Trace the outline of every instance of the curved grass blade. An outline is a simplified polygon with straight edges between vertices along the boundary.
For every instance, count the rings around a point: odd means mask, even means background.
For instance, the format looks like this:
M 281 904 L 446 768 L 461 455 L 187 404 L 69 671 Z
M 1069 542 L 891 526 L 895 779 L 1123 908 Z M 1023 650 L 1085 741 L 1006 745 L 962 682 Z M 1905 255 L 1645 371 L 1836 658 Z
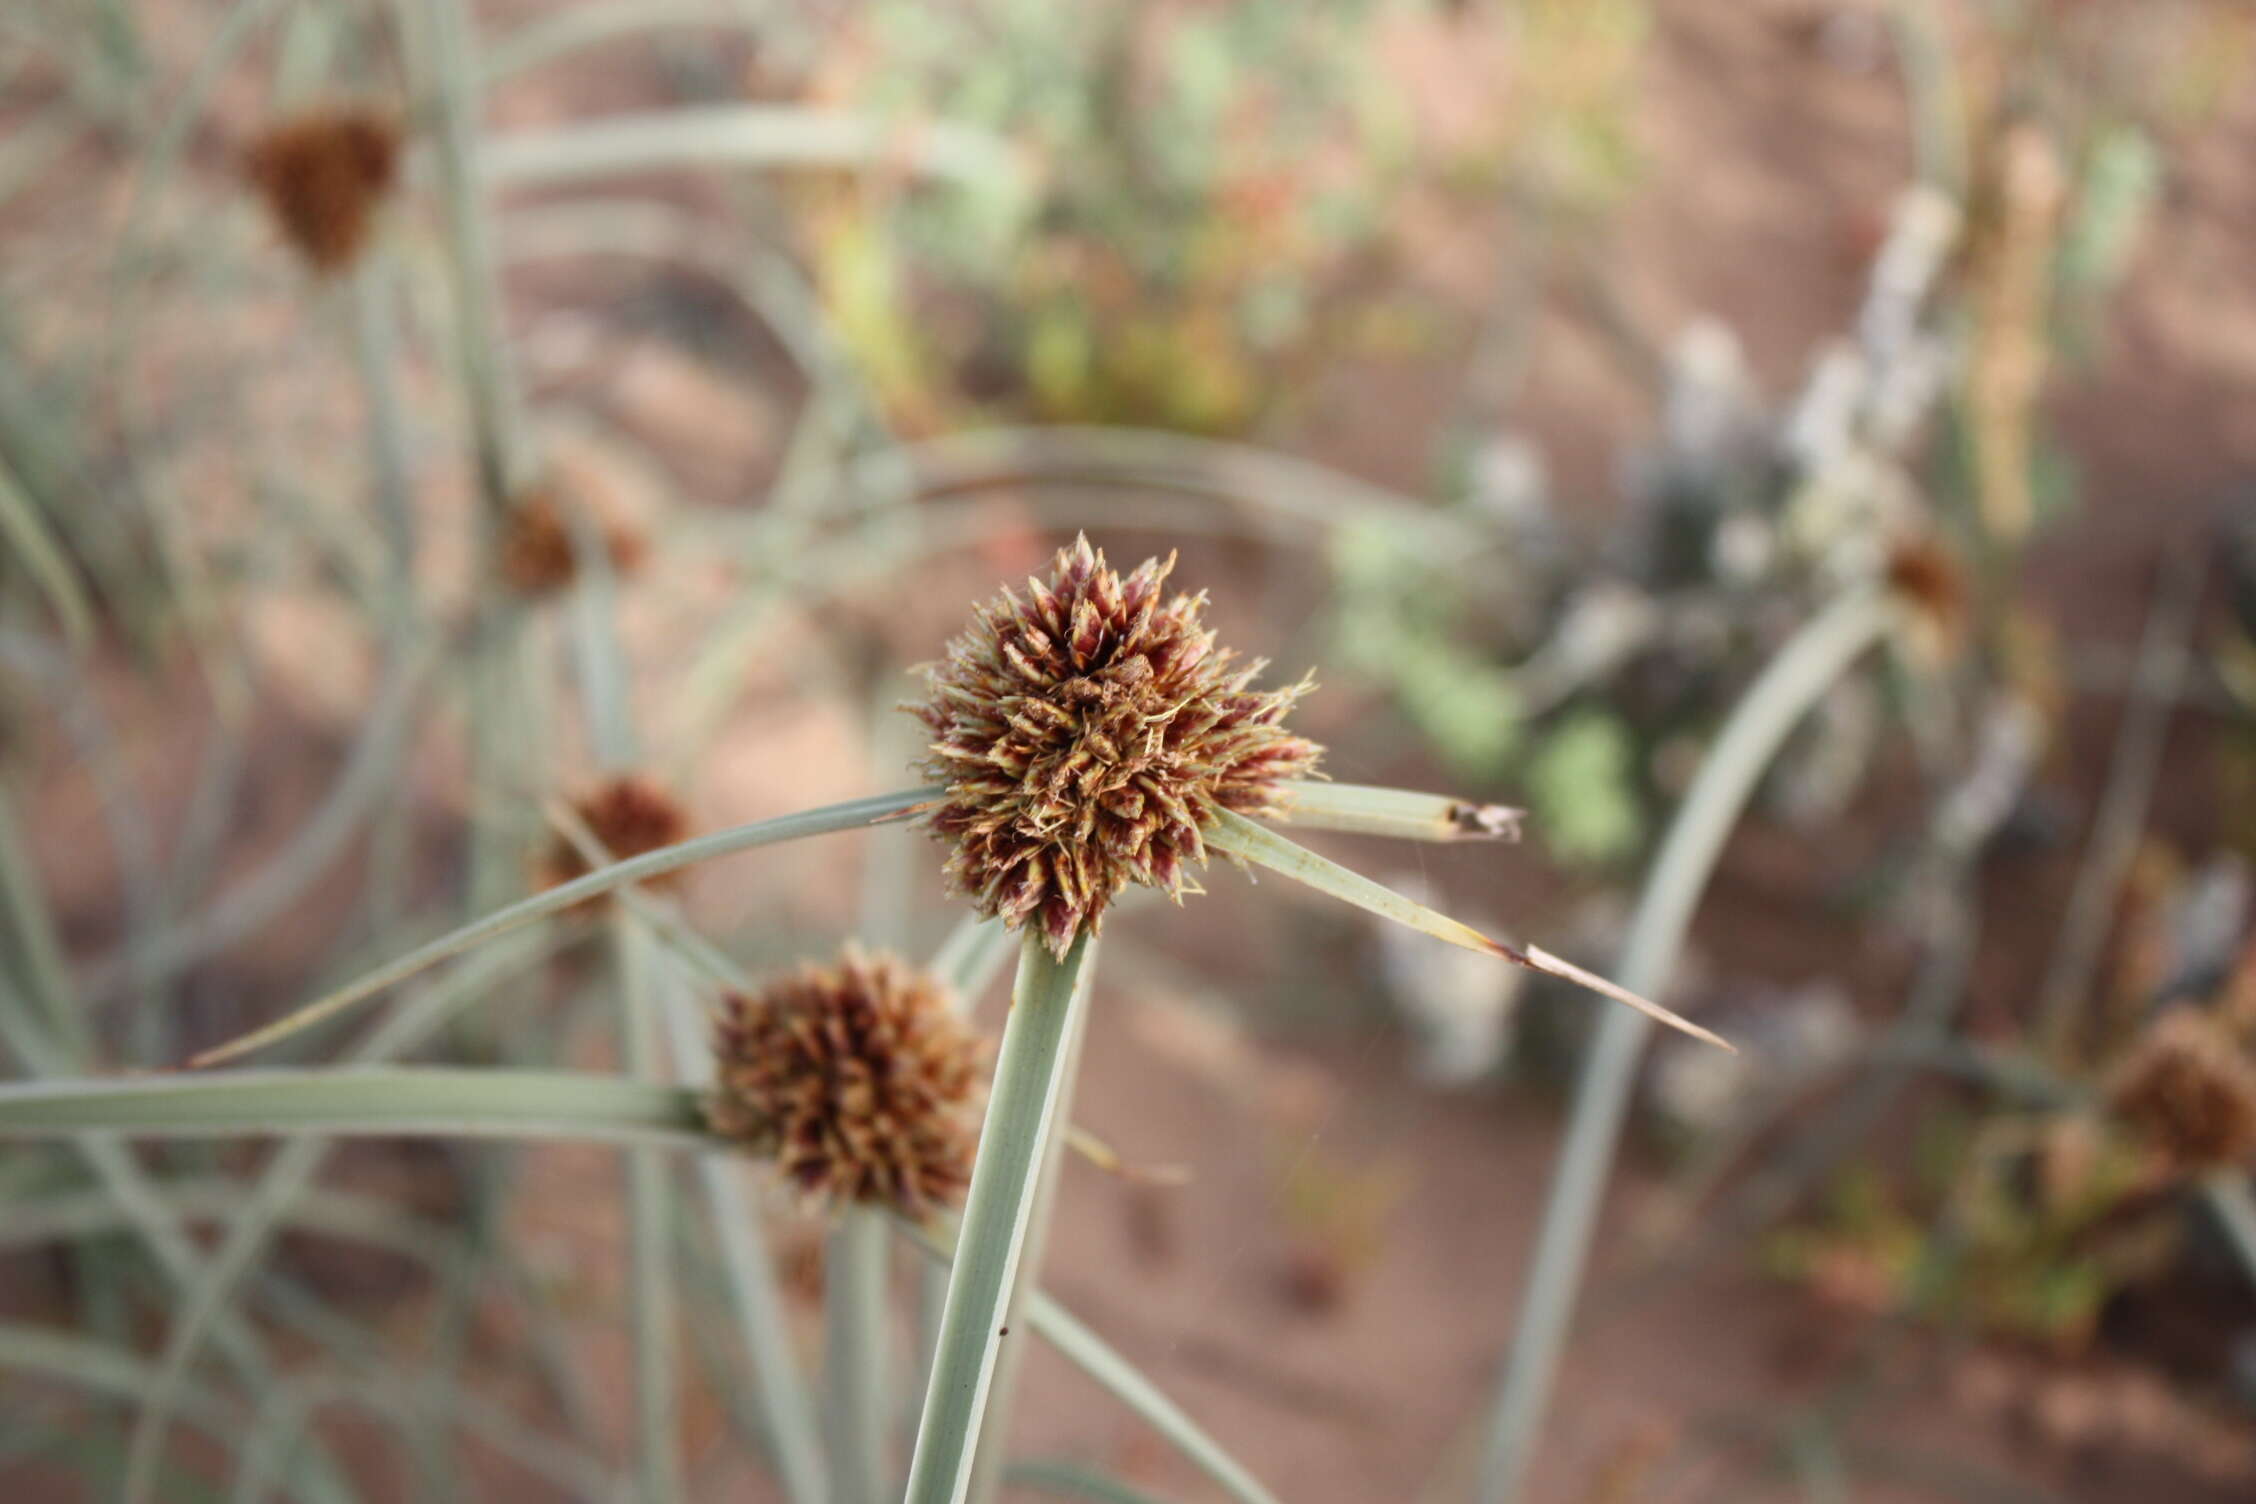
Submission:
M 202 911 L 152 935 L 95 968 L 86 985 L 96 996 L 111 991 L 129 977 L 164 982 L 250 936 L 289 908 L 346 851 L 396 781 L 398 764 L 416 728 L 414 713 L 422 697 L 424 679 L 439 654 L 437 640 L 410 636 L 392 643 L 388 661 L 343 764 L 318 806 L 295 827 L 288 840 L 256 869 L 215 896 Z
M 1701 895 L 1733 827 L 1786 739 L 1822 695 L 1894 625 L 1888 601 L 1868 591 L 1845 594 L 1808 623 L 1778 652 L 1733 708 L 1685 795 L 1645 881 L 1624 947 L 1621 969 L 1632 985 L 1658 990 L 1667 983 Z M 1522 1293 L 1519 1316 L 1492 1412 L 1490 1435 L 1476 1497 L 1497 1504 L 1519 1499 L 1570 1326 L 1605 1186 L 1648 1029 L 1636 1016 L 1614 1013 L 1602 1022 L 1584 1060 L 1571 1117 Z
M 1069 1462 L 1045 1459 L 1014 1463 L 1004 1470 L 1004 1481 L 1011 1486 L 1064 1497 L 1090 1500 L 1097 1504 L 1159 1504 L 1154 1498 L 1114 1479 Z
M 60 1331 L 24 1324 L 0 1324 L 0 1369 L 37 1375 L 65 1382 L 94 1393 L 132 1400 L 140 1400 L 151 1382 L 150 1366 L 133 1355 Z M 240 1412 L 204 1390 L 188 1396 L 181 1409 L 184 1420 L 209 1434 L 224 1439 L 240 1424 Z
M 1459 516 L 1321 464 L 1252 445 L 1154 430 L 1096 425 L 1047 425 L 969 430 L 922 440 L 859 463 L 909 466 L 921 495 L 1061 479 L 1122 481 L 1147 490 L 1175 490 L 1234 501 L 1319 527 L 1377 520 L 1455 558 L 1499 545 Z
M 1390 788 L 1309 780 L 1284 783 L 1287 807 L 1278 818 L 1301 828 L 1373 835 L 1429 842 L 1518 841 L 1525 812 L 1514 807 L 1475 803 L 1453 797 Z
M 134 1427 L 128 1447 L 126 1496 L 145 1497 L 154 1485 L 170 1416 L 193 1375 L 193 1361 L 207 1332 L 226 1310 L 235 1289 L 267 1245 L 276 1223 L 317 1174 L 331 1146 L 318 1138 L 298 1138 L 280 1148 L 237 1204 L 237 1211 L 222 1242 L 178 1303 L 155 1378 Z M 380 1063 L 416 1045 L 474 996 L 547 953 L 544 946 L 513 943 L 493 947 L 441 981 L 423 989 L 389 1017 L 352 1053 L 361 1063 Z
M 909 815 L 942 790 L 927 788 L 865 798 L 724 830 L 619 862 L 507 906 L 435 940 L 290 1013 L 282 1019 L 192 1058 L 189 1065 L 199 1068 L 239 1058 L 330 1017 L 417 972 L 504 933 L 628 884 L 723 855 L 759 846 L 889 822 Z
M 452 1230 L 401 1211 L 377 1196 L 317 1187 L 304 1192 L 279 1214 L 279 1220 L 294 1231 L 367 1246 L 443 1273 L 448 1261 L 467 1257 L 467 1247 L 456 1245 Z M 0 1226 L 0 1249 L 23 1249 L 46 1243 L 75 1242 L 130 1233 L 134 1223 L 105 1189 L 85 1188 L 12 1201 Z M 239 1214 L 252 1183 L 221 1174 L 159 1180 L 153 1188 L 175 1219 L 188 1224 L 224 1224 Z
M 55 539 L 37 507 L 4 461 L 0 461 L 0 540 L 4 540 L 47 599 L 73 651 L 84 651 L 93 641 L 93 612 L 88 598 L 64 549 Z
M 1533 946 L 1523 950 L 1495 941 L 1464 925 L 1295 844 L 1270 829 L 1232 811 L 1222 810 L 1204 836 L 1211 849 L 1257 864 L 1378 915 L 1462 948 L 1503 958 L 1519 966 L 1567 980 L 1627 1005 L 1645 1016 L 1733 1053 L 1736 1049 L 1719 1036 L 1641 996 Z
M 761 8 L 737 0 L 596 0 L 573 5 L 524 24 L 493 40 L 486 50 L 481 74 L 488 87 L 575 53 L 618 39 L 673 28 L 739 27 L 750 32 L 759 30 Z
M 621 115 L 538 132 L 496 135 L 484 146 L 481 164 L 485 182 L 494 189 L 545 187 L 603 176 L 688 167 L 856 167 L 882 165 L 922 176 L 997 188 L 1014 188 L 1025 178 L 1019 159 L 1008 143 L 984 131 L 949 122 L 921 122 L 912 132 L 871 116 L 790 106 L 722 105 Z
M 998 1057 L 910 1468 L 905 1504 L 960 1504 L 966 1495 L 1000 1345 L 1009 1336 L 1008 1316 L 1030 1232 L 1042 1211 L 1035 1192 L 1068 1085 L 1063 1067 L 1073 1054 L 1072 1040 L 1087 1018 L 1089 937 L 1082 934 L 1062 962 L 1050 956 L 1040 935 L 1030 933 L 1022 944 L 1019 971 Z
M 709 1147 L 696 1094 L 680 1088 L 587 1073 L 431 1067 L 370 1067 L 302 1070 L 258 1070 L 91 1081 L 41 1081 L 0 1085 L 0 1140 L 24 1140 L 87 1132 L 141 1137 L 196 1138 L 300 1134 L 578 1139 L 698 1148 Z

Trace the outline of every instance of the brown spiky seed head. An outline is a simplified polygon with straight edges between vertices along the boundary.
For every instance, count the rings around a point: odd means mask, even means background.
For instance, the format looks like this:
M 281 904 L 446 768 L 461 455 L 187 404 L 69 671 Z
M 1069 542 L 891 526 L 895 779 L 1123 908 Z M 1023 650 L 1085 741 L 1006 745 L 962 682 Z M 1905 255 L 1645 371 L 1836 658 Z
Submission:
M 716 1025 L 717 1081 L 706 1110 L 711 1129 L 775 1160 L 782 1174 L 805 1194 L 833 1205 L 854 1202 L 890 1207 L 915 1220 L 960 1201 L 968 1183 L 980 1126 L 987 1049 L 958 1014 L 949 992 L 929 974 L 887 954 L 868 954 L 849 944 L 835 966 L 808 965 L 754 992 L 728 994 Z
M 338 107 L 304 114 L 272 125 L 250 145 L 245 167 L 285 238 L 314 270 L 326 276 L 350 267 L 368 243 L 378 208 L 396 181 L 400 148 L 399 127 L 389 116 L 367 107 Z
M 624 774 L 608 778 L 569 801 L 572 812 L 615 860 L 624 860 L 681 842 L 689 834 L 690 822 L 680 803 L 652 778 L 638 774 Z M 559 833 L 543 848 L 536 874 L 537 885 L 544 888 L 559 886 L 593 870 L 576 845 Z M 645 886 L 665 886 L 678 880 L 678 872 L 650 878 Z
M 946 869 L 952 886 L 1013 929 L 1034 921 L 1052 952 L 1062 958 L 1083 929 L 1095 934 L 1109 902 L 1132 881 L 1174 896 L 1197 890 L 1186 869 L 1207 859 L 1203 833 L 1222 809 L 1257 816 L 1280 811 L 1280 783 L 1313 772 L 1321 748 L 1285 730 L 1283 719 L 1312 682 L 1266 691 L 1251 688 L 1266 661 L 1239 664 L 1199 622 L 1206 596 L 1162 593 L 1175 561 L 1148 560 L 1124 578 L 1083 537 L 1058 553 L 1050 580 L 1029 579 L 1026 599 L 1009 590 L 976 610 L 973 628 L 950 643 L 944 661 L 923 667 L 930 696 L 911 707 L 933 737 L 918 769 L 947 789 L 924 819 L 932 835 L 952 845 Z
M 2256 1151 L 2256 1066 L 2242 1046 L 2210 1018 L 2192 1008 L 2178 1007 L 2166 1011 L 2142 1036 L 2111 1081 L 2107 1098 L 2115 1113 L 2179 1168 L 2192 1170 L 2240 1164 Z
M 1897 541 L 1886 561 L 1887 586 L 1914 614 L 1932 649 L 1943 656 L 1955 652 L 1964 638 L 1968 614 L 1968 585 L 1962 564 L 1942 542 L 1929 534 Z
M 554 483 L 544 483 L 528 489 L 512 503 L 496 543 L 497 566 L 503 580 L 520 595 L 533 599 L 551 595 L 570 585 L 577 574 L 577 556 L 571 522 Z M 599 519 L 598 527 L 614 573 L 629 574 L 640 562 L 644 552 L 643 536 L 622 524 Z

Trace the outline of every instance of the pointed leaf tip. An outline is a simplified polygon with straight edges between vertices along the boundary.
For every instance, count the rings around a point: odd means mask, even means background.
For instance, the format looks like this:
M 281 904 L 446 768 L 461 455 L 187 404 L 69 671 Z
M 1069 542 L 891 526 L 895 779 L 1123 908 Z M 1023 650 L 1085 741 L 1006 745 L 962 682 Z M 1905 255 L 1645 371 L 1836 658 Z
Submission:
M 1663 1024 L 1733 1054 L 1738 1053 L 1736 1046 L 1713 1032 L 1614 982 L 1531 945 L 1522 952 L 1505 947 L 1499 951 L 1516 964 L 1569 981 L 1629 1006 Z

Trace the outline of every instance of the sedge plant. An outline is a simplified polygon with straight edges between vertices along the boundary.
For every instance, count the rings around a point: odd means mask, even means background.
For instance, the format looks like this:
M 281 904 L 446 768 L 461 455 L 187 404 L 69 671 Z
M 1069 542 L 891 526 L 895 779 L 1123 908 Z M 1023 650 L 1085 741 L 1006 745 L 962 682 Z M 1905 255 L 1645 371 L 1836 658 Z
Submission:
M 1490 938 L 1299 846 L 1280 825 L 1442 841 L 1500 838 L 1513 828 L 1499 812 L 1443 797 L 1328 783 L 1317 776 L 1322 750 L 1285 724 L 1311 683 L 1260 689 L 1261 662 L 1240 662 L 1202 623 L 1205 596 L 1166 591 L 1172 560 L 1118 573 L 1084 536 L 1059 552 L 1050 575 L 987 602 L 926 676 L 926 695 L 909 707 L 929 737 L 917 764 L 931 784 L 671 843 L 583 872 L 437 939 L 192 1062 L 201 1073 L 123 1082 L 37 1084 L 0 1090 L 0 1131 L 19 1137 L 101 1129 L 125 1133 L 365 1132 L 588 1137 L 649 1147 L 748 1147 L 803 1187 L 876 1203 L 953 1257 L 907 1478 L 912 1502 L 967 1498 L 1001 1351 L 1014 1332 L 1059 1322 L 1034 1316 L 1027 1254 L 1045 1217 L 1042 1168 L 1069 1111 L 1075 1046 L 1091 1007 L 1093 945 L 1110 905 L 1131 885 L 1186 898 L 1215 857 L 1277 873 L 1439 939 L 1586 985 L 1652 1018 L 1720 1044 L 1711 1033 L 1544 951 Z M 980 916 L 1021 935 L 1017 977 L 972 1155 L 965 1046 L 910 981 L 862 958 L 723 1008 L 711 1090 L 569 1072 L 371 1067 L 304 1071 L 214 1070 L 350 1008 L 411 975 L 521 927 L 731 850 L 911 819 L 944 846 L 947 879 Z M 859 1060 L 863 1092 L 806 1099 L 807 1081 L 839 1079 L 837 1070 L 786 1070 L 796 1048 L 802 1064 Z M 908 1095 L 871 1099 L 880 1079 Z M 961 1218 L 945 1215 L 961 1188 Z

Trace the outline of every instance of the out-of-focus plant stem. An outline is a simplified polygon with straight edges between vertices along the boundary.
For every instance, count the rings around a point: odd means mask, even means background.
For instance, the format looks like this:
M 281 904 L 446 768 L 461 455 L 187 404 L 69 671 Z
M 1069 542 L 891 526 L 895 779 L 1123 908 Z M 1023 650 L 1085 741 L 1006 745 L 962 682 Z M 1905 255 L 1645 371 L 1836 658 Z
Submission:
M 889 1231 L 881 1212 L 853 1205 L 842 1212 L 828 1239 L 824 1279 L 826 1432 L 833 1504 L 884 1504 L 892 1485 L 887 1434 L 891 1391 L 887 1332 Z
M 471 571 L 483 587 L 490 580 L 494 540 L 518 491 L 528 481 L 533 464 L 506 345 L 479 152 L 480 73 L 475 29 L 463 0 L 400 0 L 402 31 L 432 90 L 437 117 L 437 166 L 442 187 L 457 356 L 469 408 L 479 501 L 471 523 Z M 525 615 L 515 600 L 481 587 L 476 593 L 476 628 L 467 680 L 474 785 L 483 796 L 510 786 L 523 767 L 512 742 L 522 674 L 517 652 Z M 515 890 L 521 878 L 507 823 L 488 819 L 473 822 L 470 895 L 473 907 L 490 907 Z
M 1890 629 L 1894 607 L 1877 592 L 1858 591 L 1840 598 L 1813 619 L 1777 654 L 1734 708 L 1672 821 L 1632 919 L 1621 965 L 1621 984 L 1649 996 L 1663 994 L 1697 904 L 1726 841 L 1763 775 L 1795 726 L 1852 664 Z M 1652 1026 L 1645 1014 L 1612 1008 L 1603 1016 L 1577 1086 L 1573 1113 L 1544 1216 L 1495 1410 L 1477 1497 L 1494 1504 L 1519 1499 L 1567 1335 L 1641 1051 Z
M 2136 850 L 2161 762 L 2168 728 L 2189 668 L 2208 548 L 2190 539 L 2177 547 L 2160 573 L 2139 650 L 2139 665 L 2114 748 L 2108 781 L 2095 812 L 2083 861 L 2066 905 L 2058 937 L 2039 995 L 2035 1037 L 2040 1054 L 2057 1063 L 2073 1050 L 2082 1007 Z
M 790 1504 L 826 1504 L 829 1496 L 815 1411 L 793 1349 L 781 1289 L 762 1230 L 759 1208 L 745 1187 L 741 1162 L 726 1155 L 700 1155 L 696 1169 L 704 1190 L 747 1365 L 753 1375 L 774 1471 Z M 676 1078 L 696 1090 L 710 1088 L 713 1066 L 703 1014 L 676 975 L 669 975 L 661 987 Z M 629 891 L 629 900 L 640 905 L 643 895 Z
M 645 1504 L 665 1504 L 682 1496 L 677 1446 L 675 1311 L 672 1242 L 673 1208 L 671 1169 L 664 1149 L 638 1147 L 627 1154 L 631 1270 L 630 1311 L 636 1381 L 638 1472 Z M 654 939 L 633 915 L 623 911 L 615 918 L 613 929 L 621 998 L 622 1060 L 630 1079 L 662 1085 Z
M 478 151 L 479 69 L 475 30 L 461 0 L 412 0 L 421 17 L 403 16 L 406 31 L 421 38 L 420 51 L 434 87 L 438 121 L 437 164 L 445 198 L 445 223 L 455 304 L 454 330 L 470 408 L 481 498 L 493 522 L 525 476 L 529 455 L 523 446 L 520 403 L 508 364 Z

